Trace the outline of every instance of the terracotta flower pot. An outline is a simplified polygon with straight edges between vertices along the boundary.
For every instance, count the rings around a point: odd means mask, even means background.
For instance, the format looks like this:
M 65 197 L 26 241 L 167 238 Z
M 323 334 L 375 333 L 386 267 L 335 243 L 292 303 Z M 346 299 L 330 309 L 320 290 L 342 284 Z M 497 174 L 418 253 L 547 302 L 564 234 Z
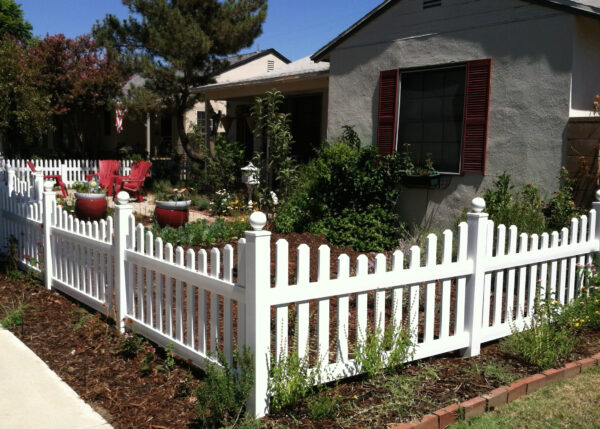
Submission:
M 161 227 L 170 226 L 174 228 L 177 228 L 187 223 L 189 215 L 188 209 L 191 203 L 191 199 L 186 201 L 155 201 L 155 218 L 157 222 Z
M 105 218 L 107 207 L 106 194 L 79 193 L 75 193 L 76 202 L 75 203 L 75 213 L 77 217 L 82 220 L 91 221 L 99 220 Z

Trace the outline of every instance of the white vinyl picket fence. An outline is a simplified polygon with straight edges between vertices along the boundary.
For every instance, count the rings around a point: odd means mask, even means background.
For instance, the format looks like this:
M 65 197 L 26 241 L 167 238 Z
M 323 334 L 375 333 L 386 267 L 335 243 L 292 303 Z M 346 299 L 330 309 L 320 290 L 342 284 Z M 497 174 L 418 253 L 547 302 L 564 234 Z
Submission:
M 119 194 L 114 218 L 92 223 L 80 221 L 57 206 L 51 182 L 46 184 L 44 192 L 14 187 L 9 196 L 6 184 L 0 183 L 0 241 L 8 244 L 10 236 L 16 238 L 20 265 L 41 272 L 48 288 L 56 289 L 116 319 L 123 330 L 125 318 L 131 320 L 134 330 L 162 346 L 173 343 L 175 352 L 202 368 L 219 350 L 231 364 L 234 350 L 246 345 L 254 355 L 255 383 L 247 408 L 258 417 L 268 413 L 269 366 L 296 352 L 320 372 L 319 383 L 359 374 L 361 370 L 355 360 L 357 344 L 373 333 L 383 332 L 387 326 L 409 330 L 415 344 L 414 360 L 462 349 L 463 356 L 477 356 L 482 343 L 509 335 L 512 329 L 521 329 L 532 316 L 536 287 L 563 303 L 573 301 L 581 292 L 582 279 L 577 275 L 577 265 L 588 263 L 600 248 L 597 212 L 600 202 L 594 202 L 589 215 L 572 220 L 571 228 L 541 236 L 518 233 L 515 227 L 496 226 L 488 219 L 482 198 L 473 199 L 473 209 L 455 235 L 447 229 L 440 238 L 432 234 L 427 237 L 423 258 L 419 247 L 412 247 L 408 256 L 397 250 L 389 259 L 381 253 L 371 261 L 363 254 L 354 262 L 346 255 L 339 256 L 332 271 L 330 249 L 322 245 L 318 250 L 318 278 L 310 279 L 310 249 L 305 244 L 298 247 L 296 272 L 289 271 L 289 245 L 284 239 L 271 244 L 271 232 L 263 230 L 267 218 L 258 211 L 251 216 L 252 230 L 237 242 L 237 251 L 230 244 L 219 250 L 193 252 L 164 242 L 135 221 L 125 193 Z M 274 271 L 271 267 L 271 245 L 275 245 Z
M 98 160 L 91 160 L 75 159 L 69 160 L 47 159 L 4 159 L 0 157 L 0 170 L 6 170 L 13 169 L 16 176 L 23 180 L 28 180 L 31 176 L 32 171 L 27 163 L 28 161 L 34 164 L 36 172 L 40 172 L 44 175 L 60 175 L 66 186 L 71 186 L 76 182 L 86 182 L 86 175 L 98 172 Z M 183 162 L 176 165 L 179 170 L 179 180 L 188 180 L 191 169 L 189 162 Z M 119 175 L 126 176 L 130 174 L 133 161 L 129 160 L 122 160 L 119 171 Z M 162 162 L 170 162 L 167 160 L 154 160 L 152 164 L 159 164 Z

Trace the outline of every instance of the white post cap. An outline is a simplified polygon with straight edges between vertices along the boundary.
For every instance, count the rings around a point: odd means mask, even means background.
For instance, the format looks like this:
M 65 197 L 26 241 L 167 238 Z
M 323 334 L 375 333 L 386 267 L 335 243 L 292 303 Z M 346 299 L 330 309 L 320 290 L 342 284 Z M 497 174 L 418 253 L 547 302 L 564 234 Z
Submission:
M 251 213 L 249 220 L 250 220 L 250 224 L 253 229 L 253 230 L 258 231 L 262 230 L 266 224 L 267 220 L 267 219 L 266 215 L 262 212 L 258 211 Z
M 595 195 L 596 201 L 600 202 L 600 189 L 596 191 Z
M 125 191 L 120 191 L 117 195 L 117 202 L 119 205 L 123 205 L 128 204 L 130 198 L 129 194 Z
M 472 205 L 472 211 L 476 213 L 480 213 L 485 209 L 486 205 L 485 201 L 482 197 L 477 197 L 472 200 L 471 207 Z
M 53 191 L 54 185 L 55 183 L 52 181 L 45 181 L 44 184 L 44 190 L 45 192 L 49 192 Z

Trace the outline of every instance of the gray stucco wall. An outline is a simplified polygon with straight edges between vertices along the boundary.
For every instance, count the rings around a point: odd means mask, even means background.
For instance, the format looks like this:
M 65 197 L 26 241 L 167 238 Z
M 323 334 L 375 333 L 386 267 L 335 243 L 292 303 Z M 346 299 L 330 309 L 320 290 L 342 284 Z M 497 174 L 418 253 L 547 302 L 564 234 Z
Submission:
M 446 190 L 411 189 L 403 193 L 401 214 L 406 220 L 419 222 L 431 216 L 437 224 L 450 224 L 462 207 L 469 206 L 472 198 L 482 193 L 498 175 L 505 171 L 511 174 L 517 184 L 534 183 L 548 196 L 555 188 L 556 177 L 565 158 L 566 127 L 569 117 L 573 47 L 574 15 L 516 0 L 444 0 L 442 7 L 422 10 L 422 0 L 404 0 L 392 7 L 331 52 L 328 137 L 333 139 L 340 134 L 341 126 L 347 124 L 354 126 L 364 144 L 376 144 L 379 71 L 383 70 L 440 65 L 492 58 L 491 98 L 487 150 L 487 169 L 485 178 L 480 173 L 454 177 Z

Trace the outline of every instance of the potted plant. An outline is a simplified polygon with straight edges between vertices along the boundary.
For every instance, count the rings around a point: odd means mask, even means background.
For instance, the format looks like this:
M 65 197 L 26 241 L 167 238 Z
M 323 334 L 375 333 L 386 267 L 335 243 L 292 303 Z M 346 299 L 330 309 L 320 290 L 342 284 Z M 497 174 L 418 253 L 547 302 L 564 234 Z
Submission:
M 99 220 L 105 217 L 107 208 L 106 193 L 106 189 L 99 186 L 97 182 L 93 180 L 88 182 L 75 182 L 72 187 L 75 191 L 75 214 L 79 219 L 91 221 Z
M 439 186 L 440 182 L 440 174 L 434 167 L 431 153 L 427 153 L 423 167 L 416 167 L 412 161 L 409 149 L 410 144 L 404 143 L 404 151 L 399 154 L 400 158 L 400 166 L 404 173 L 402 179 L 403 186 L 410 187 L 435 188 Z
M 155 211 L 154 213 L 156 222 L 162 227 L 169 226 L 177 228 L 187 223 L 189 215 L 189 207 L 191 203 L 190 193 L 188 188 L 183 188 L 179 189 L 174 189 L 169 192 L 162 192 L 158 194 L 155 199 Z

